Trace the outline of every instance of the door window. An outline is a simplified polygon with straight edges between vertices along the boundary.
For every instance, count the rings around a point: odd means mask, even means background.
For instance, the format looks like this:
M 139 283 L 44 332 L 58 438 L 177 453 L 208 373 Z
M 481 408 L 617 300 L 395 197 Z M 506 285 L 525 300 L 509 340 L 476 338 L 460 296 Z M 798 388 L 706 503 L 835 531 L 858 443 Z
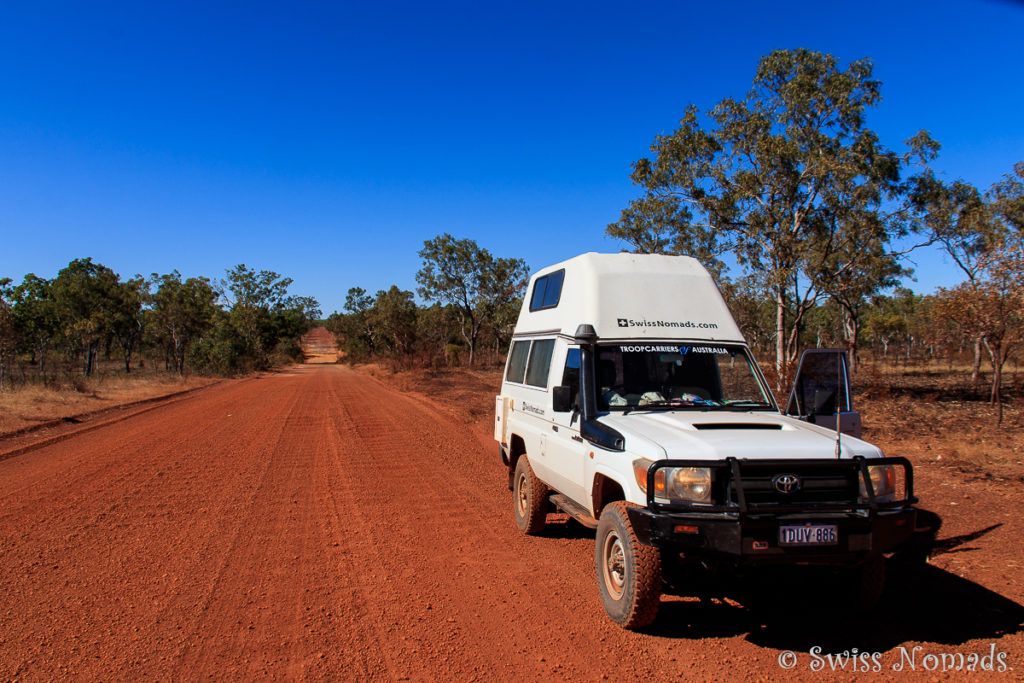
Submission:
M 553 339 L 534 341 L 527 366 L 526 377 L 526 384 L 538 387 L 546 387 L 550 363 L 555 340 Z
M 515 341 L 513 345 L 510 356 L 506 377 L 506 381 L 517 383 L 522 383 L 524 378 L 530 346 L 530 341 Z

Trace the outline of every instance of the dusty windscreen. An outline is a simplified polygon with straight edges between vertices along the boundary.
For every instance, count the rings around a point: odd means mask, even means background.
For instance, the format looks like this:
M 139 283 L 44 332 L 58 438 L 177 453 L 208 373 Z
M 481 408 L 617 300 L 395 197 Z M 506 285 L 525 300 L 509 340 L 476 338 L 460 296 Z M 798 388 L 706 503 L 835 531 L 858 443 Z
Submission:
M 687 345 L 625 344 L 598 347 L 595 368 L 599 410 L 612 410 L 633 407 L 694 407 L 703 409 L 736 405 L 752 408 L 771 408 L 771 402 L 756 374 L 749 358 L 742 347 L 725 345 Z

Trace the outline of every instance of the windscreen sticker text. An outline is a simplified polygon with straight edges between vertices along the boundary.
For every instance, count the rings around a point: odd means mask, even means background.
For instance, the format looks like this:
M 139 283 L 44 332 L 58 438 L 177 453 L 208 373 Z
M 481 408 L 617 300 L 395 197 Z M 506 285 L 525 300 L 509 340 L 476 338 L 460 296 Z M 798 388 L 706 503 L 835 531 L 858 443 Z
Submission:
M 647 352 L 664 353 L 677 353 L 684 355 L 691 353 L 718 354 L 728 354 L 729 352 L 726 348 L 722 347 L 706 346 L 676 346 L 654 345 L 629 345 L 619 347 L 620 352 L 627 353 L 643 353 Z

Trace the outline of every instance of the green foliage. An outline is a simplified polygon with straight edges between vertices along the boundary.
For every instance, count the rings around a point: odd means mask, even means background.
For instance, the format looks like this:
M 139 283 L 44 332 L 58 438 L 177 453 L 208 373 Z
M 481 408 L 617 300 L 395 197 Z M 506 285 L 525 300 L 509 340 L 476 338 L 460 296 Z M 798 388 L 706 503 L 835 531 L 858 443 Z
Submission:
M 474 364 L 476 347 L 482 329 L 485 325 L 494 323 L 499 312 L 510 303 L 522 298 L 528 279 L 528 269 L 522 259 L 496 258 L 471 239 L 456 239 L 447 233 L 424 242 L 424 247 L 419 253 L 424 265 L 416 274 L 419 294 L 429 301 L 450 305 L 458 312 L 461 332 L 470 350 L 469 363 Z
M 144 304 L 149 297 L 148 284 L 140 275 L 120 284 L 112 291 L 115 301 L 111 324 L 111 332 L 122 352 L 126 373 L 130 373 L 132 357 L 142 341 L 144 325 Z
M 749 344 L 756 349 L 768 349 L 774 340 L 774 306 L 771 298 L 752 278 L 744 277 L 735 282 L 721 281 L 720 288 L 728 306 Z
M 932 238 L 964 274 L 969 281 L 975 281 L 984 265 L 986 255 L 998 248 L 1006 239 L 1006 228 L 997 218 L 992 206 L 987 203 L 977 188 L 961 180 L 946 184 L 929 171 L 916 177 L 910 185 L 910 200 L 921 217 L 921 222 Z
M 480 339 L 489 339 L 494 342 L 495 356 L 509 342 L 528 279 L 525 263 L 518 259 L 495 258 L 471 240 L 456 240 L 448 234 L 426 241 L 421 254 L 425 264 L 417 275 L 420 294 L 434 302 L 428 307 L 418 307 L 412 293 L 395 286 L 371 296 L 361 287 L 352 287 L 347 294 L 343 313 L 333 313 L 325 322 L 325 326 L 339 336 L 339 344 L 349 362 L 363 361 L 375 357 L 387 358 L 394 364 L 408 364 L 418 357 L 423 365 L 436 368 L 458 365 L 461 340 L 470 351 L 470 363 L 474 361 L 477 344 Z
M 7 376 L 13 363 L 20 336 L 13 304 L 13 296 L 14 292 L 10 278 L 0 278 L 0 390 L 4 389 L 8 383 Z
M 864 124 L 865 111 L 880 100 L 880 83 L 873 79 L 869 60 L 855 61 L 843 69 L 833 56 L 801 49 L 774 52 L 760 60 L 752 87 L 743 99 L 725 98 L 703 120 L 695 106 L 687 108 L 676 132 L 654 139 L 653 156 L 634 163 L 632 178 L 644 191 L 606 231 L 637 250 L 692 254 L 717 273 L 722 269 L 721 255 L 729 251 L 746 274 L 775 301 L 776 368 L 781 378 L 785 365 L 796 357 L 802 319 L 823 295 L 844 292 L 847 299 L 863 298 L 884 285 L 885 279 L 873 289 L 878 273 L 894 267 L 886 245 L 913 226 L 905 221 L 903 212 L 884 214 L 883 205 L 901 196 L 901 169 L 913 158 L 930 159 L 937 146 L 923 133 L 912 139 L 910 152 L 901 156 L 885 148 Z
M 321 315 L 318 303 L 311 297 L 294 297 L 287 294 L 292 280 L 272 271 L 248 269 L 243 263 L 227 271 L 227 279 L 221 283 L 231 304 L 227 319 L 224 323 L 241 344 L 218 344 L 215 349 L 230 355 L 213 363 L 216 367 L 230 367 L 232 372 L 241 370 L 262 369 L 271 366 L 274 360 L 295 360 L 301 353 L 297 341 Z
M 120 312 L 120 283 L 118 275 L 105 266 L 93 263 L 91 258 L 75 260 L 59 272 L 52 286 L 52 293 L 56 308 L 57 317 L 67 344 L 81 355 L 83 371 L 83 376 L 88 377 L 95 367 L 96 359 L 102 340 L 113 332 L 115 321 Z
M 995 184 L 988 194 L 988 198 L 994 208 L 996 215 L 1015 230 L 1017 238 L 1024 238 L 1024 160 L 1015 164 L 1013 172 L 1004 176 L 1003 180 Z
M 453 359 L 457 359 L 459 347 L 458 343 L 460 336 L 460 323 L 458 314 L 450 307 L 436 303 L 431 306 L 417 309 L 417 336 L 421 350 L 439 363 L 449 366 L 457 364 Z
M 184 373 L 186 357 L 190 352 L 193 345 L 201 342 L 214 324 L 218 310 L 216 306 L 217 295 L 207 278 L 192 278 L 182 281 L 180 273 L 174 271 L 164 275 L 153 274 L 150 285 L 155 288 L 151 299 L 152 307 L 148 315 L 155 342 L 163 349 L 166 357 L 170 359 L 176 372 L 180 375 Z
M 220 295 L 207 278 L 182 278 L 177 271 L 164 275 L 153 274 L 148 280 L 138 276 L 123 281 L 110 269 L 87 258 L 72 261 L 51 281 L 29 273 L 17 287 L 5 279 L 0 290 L 0 364 L 0 373 L 7 379 L 12 357 L 23 353 L 22 378 L 27 364 L 35 365 L 37 377 L 47 381 L 46 362 L 52 350 L 63 350 L 67 359 L 79 358 L 83 375 L 95 373 L 99 349 L 119 350 L 125 372 L 133 371 L 133 359 L 147 348 L 162 355 L 167 368 L 183 374 L 187 365 L 202 371 L 231 374 L 300 358 L 299 339 L 320 315 L 319 304 L 311 297 L 290 296 L 286 290 L 291 281 L 270 271 L 253 271 L 242 265 L 230 271 L 224 286 L 235 302 L 228 312 L 219 307 Z
M 394 359 L 405 358 L 411 354 L 417 335 L 417 309 L 412 292 L 401 290 L 394 285 L 388 290 L 377 293 L 372 309 L 367 311 L 367 324 L 374 332 L 375 339 L 380 349 Z
M 14 288 L 14 311 L 21 337 L 21 349 L 29 352 L 41 375 L 45 375 L 47 352 L 61 331 L 57 314 L 57 307 L 52 290 L 52 281 L 40 278 L 30 273 L 25 276 L 21 284 Z

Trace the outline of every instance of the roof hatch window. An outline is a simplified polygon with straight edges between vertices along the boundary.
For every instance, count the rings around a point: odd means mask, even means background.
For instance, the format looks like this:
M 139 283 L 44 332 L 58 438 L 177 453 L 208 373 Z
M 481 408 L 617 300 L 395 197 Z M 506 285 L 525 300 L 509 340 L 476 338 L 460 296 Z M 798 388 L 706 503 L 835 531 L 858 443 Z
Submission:
M 558 307 L 565 273 L 563 269 L 537 279 L 535 283 L 530 303 L 530 312 L 534 311 Z

